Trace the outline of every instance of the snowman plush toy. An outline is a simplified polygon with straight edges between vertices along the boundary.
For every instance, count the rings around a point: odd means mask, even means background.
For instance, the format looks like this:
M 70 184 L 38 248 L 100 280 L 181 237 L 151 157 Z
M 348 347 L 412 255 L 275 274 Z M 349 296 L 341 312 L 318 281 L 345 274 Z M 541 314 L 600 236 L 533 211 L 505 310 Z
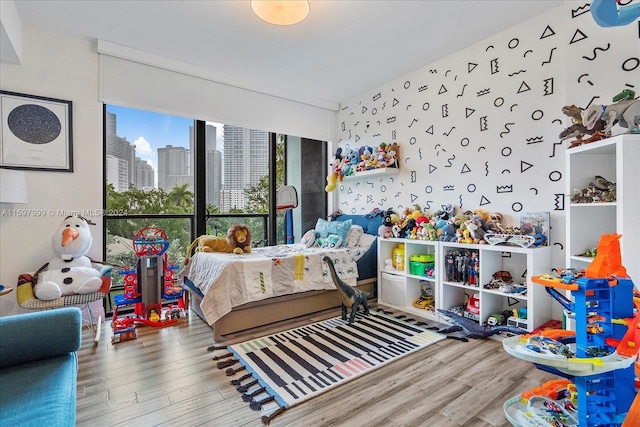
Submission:
M 92 244 L 92 238 L 89 228 L 89 223 L 85 218 L 78 216 L 70 216 L 65 218 L 51 238 L 52 248 L 56 256 L 41 268 L 34 286 L 34 293 L 37 298 L 43 300 L 53 300 L 65 296 L 77 294 L 86 294 L 97 292 L 103 286 L 102 277 L 110 273 L 111 267 L 107 265 L 100 270 L 92 265 L 91 259 L 86 256 Z

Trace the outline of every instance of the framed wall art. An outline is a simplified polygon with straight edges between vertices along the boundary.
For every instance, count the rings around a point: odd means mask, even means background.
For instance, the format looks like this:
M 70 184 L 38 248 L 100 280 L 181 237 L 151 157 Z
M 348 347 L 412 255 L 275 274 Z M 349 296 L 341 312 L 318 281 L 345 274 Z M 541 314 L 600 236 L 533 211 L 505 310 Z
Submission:
M 73 172 L 72 117 L 72 101 L 49 98 L 5 91 L 0 91 L 0 115 L 2 122 L 0 132 L 0 167 L 15 169 L 39 170 Z

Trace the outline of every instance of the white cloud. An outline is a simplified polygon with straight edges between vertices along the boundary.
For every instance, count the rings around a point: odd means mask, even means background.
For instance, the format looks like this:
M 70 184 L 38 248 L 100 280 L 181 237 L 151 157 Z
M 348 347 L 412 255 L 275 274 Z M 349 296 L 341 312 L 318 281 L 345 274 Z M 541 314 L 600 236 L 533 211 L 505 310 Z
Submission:
M 143 159 L 149 159 L 153 154 L 153 150 L 151 146 L 147 140 L 143 137 L 138 137 L 134 143 L 136 150 L 136 155 Z

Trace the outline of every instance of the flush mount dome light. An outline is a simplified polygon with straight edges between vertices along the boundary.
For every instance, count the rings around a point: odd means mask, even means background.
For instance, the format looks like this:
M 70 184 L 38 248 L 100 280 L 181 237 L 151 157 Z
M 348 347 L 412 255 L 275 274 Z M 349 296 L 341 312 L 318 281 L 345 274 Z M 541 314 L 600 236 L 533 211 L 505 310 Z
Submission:
M 296 24 L 302 21 L 308 16 L 310 9 L 310 5 L 308 0 L 251 0 L 251 7 L 254 13 L 261 19 L 269 23 L 283 26 Z

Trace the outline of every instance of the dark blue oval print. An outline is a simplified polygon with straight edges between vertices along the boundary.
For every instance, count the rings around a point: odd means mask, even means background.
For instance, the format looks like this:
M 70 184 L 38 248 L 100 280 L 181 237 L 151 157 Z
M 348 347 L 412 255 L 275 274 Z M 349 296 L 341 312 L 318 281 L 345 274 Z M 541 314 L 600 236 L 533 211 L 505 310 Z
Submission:
M 46 144 L 55 140 L 60 134 L 62 129 L 60 120 L 52 111 L 42 106 L 33 104 L 25 104 L 15 108 L 8 114 L 8 126 L 12 133 L 18 138 L 23 141 L 34 144 Z

